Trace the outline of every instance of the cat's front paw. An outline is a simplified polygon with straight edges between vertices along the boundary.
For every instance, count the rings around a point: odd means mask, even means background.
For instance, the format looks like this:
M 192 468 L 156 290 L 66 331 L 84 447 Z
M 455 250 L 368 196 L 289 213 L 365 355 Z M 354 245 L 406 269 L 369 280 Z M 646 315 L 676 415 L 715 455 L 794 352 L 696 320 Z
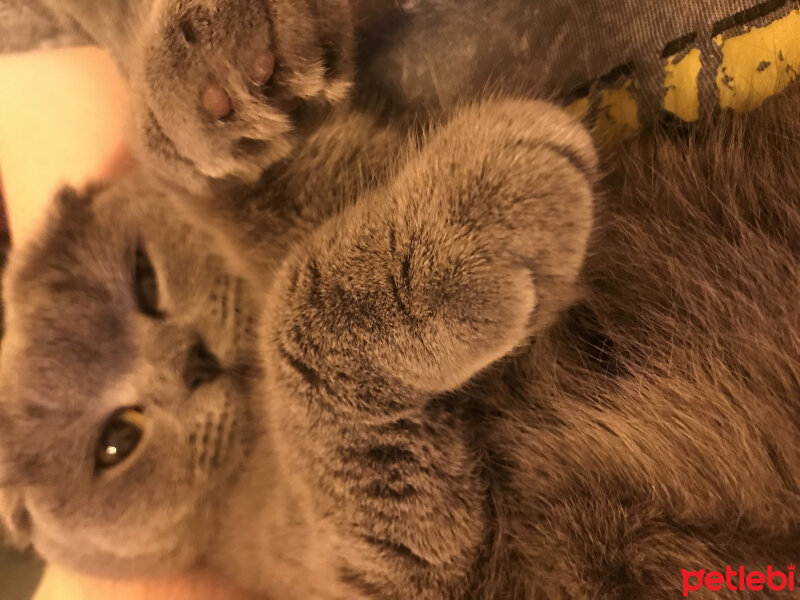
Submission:
M 345 100 L 352 77 L 353 36 L 347 0 L 327 0 L 309 3 L 290 0 L 169 0 L 156 5 L 138 46 L 139 52 L 129 66 L 137 137 L 145 158 L 161 171 L 178 178 L 191 187 L 189 179 L 206 177 L 254 181 L 267 166 L 285 157 L 292 148 L 295 133 L 305 125 L 304 118 L 312 109 Z
M 420 347 L 431 354 L 421 360 L 411 360 L 401 378 L 420 388 L 436 391 L 452 390 L 553 323 L 563 311 L 577 301 L 582 293 L 581 273 L 594 221 L 594 184 L 597 177 L 597 157 L 588 131 L 558 108 L 545 102 L 497 99 L 461 110 L 445 127 L 431 137 L 421 153 L 407 164 L 393 186 L 399 206 L 406 206 L 407 214 L 393 235 L 394 258 L 389 290 L 398 307 L 410 315 L 416 339 L 425 339 Z M 386 365 L 398 371 L 405 359 L 386 355 Z

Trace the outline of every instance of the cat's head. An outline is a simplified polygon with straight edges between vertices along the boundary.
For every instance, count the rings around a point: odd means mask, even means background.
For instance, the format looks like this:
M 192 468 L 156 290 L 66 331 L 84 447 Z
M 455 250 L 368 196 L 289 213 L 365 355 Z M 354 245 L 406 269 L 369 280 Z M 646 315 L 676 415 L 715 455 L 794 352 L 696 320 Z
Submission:
M 251 401 L 257 366 L 254 353 L 255 314 L 247 285 L 227 271 L 224 262 L 212 252 L 210 238 L 183 224 L 166 197 L 146 197 L 153 192 L 131 189 L 82 194 L 67 189 L 55 200 L 45 228 L 35 243 L 11 255 L 4 282 L 6 331 L 0 351 L 0 515 L 16 540 L 31 543 L 48 560 L 97 575 L 123 576 L 170 571 L 188 566 L 202 554 L 214 527 L 217 511 L 241 468 L 260 427 L 260 413 Z

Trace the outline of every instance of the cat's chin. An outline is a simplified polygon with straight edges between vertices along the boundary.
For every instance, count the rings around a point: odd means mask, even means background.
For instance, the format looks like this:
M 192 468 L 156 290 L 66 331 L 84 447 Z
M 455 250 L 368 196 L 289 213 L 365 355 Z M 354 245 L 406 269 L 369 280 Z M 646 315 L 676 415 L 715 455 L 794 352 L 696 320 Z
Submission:
M 36 535 L 33 542 L 35 550 L 50 564 L 54 564 L 76 572 L 95 577 L 111 579 L 131 579 L 167 576 L 182 572 L 192 567 L 200 560 L 202 551 L 208 544 L 195 545 L 176 540 L 171 546 L 149 554 L 122 556 L 109 552 L 104 552 L 79 544 L 66 544 L 42 535 Z
M 209 546 L 217 505 L 214 501 L 203 503 L 177 523 L 161 531 L 144 532 L 140 535 L 132 528 L 110 535 L 105 531 L 71 529 L 58 521 L 34 517 L 32 544 L 34 548 L 46 561 L 89 576 L 113 579 L 129 579 L 167 576 L 185 571 L 201 561 Z

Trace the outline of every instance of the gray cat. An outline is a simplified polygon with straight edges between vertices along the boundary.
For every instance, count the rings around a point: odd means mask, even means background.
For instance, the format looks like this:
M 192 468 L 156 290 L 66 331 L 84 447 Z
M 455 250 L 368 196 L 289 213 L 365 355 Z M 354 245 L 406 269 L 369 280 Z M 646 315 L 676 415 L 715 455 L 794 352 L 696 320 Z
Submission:
M 541 330 L 574 296 L 591 224 L 595 160 L 588 134 L 558 109 L 536 102 L 498 101 L 464 109 L 426 138 L 420 151 L 358 114 L 349 113 L 324 125 L 257 195 L 206 205 L 232 224 L 222 260 L 210 252 L 211 242 L 193 229 L 177 226 L 171 198 L 129 185 L 94 194 L 62 193 L 43 239 L 26 256 L 11 256 L 7 282 L 7 327 L 1 355 L 6 499 L 14 533 L 29 536 L 43 556 L 78 569 L 108 575 L 139 575 L 185 568 L 200 559 L 246 586 L 286 598 L 381 596 L 447 597 L 462 589 L 488 533 L 485 484 L 460 404 L 444 397 Z M 23 441 L 32 436 L 45 445 L 34 449 Z M 58 324 L 40 321 L 50 313 L 59 313 Z
M 800 190 L 798 100 L 787 95 L 753 118 L 722 118 L 716 135 L 683 140 L 649 135 L 606 165 L 601 183 L 592 143 L 583 128 L 548 103 L 499 97 L 468 104 L 416 132 L 345 105 L 339 106 L 251 185 L 212 180 L 203 184 L 214 194 L 179 194 L 143 173 L 110 189 L 62 192 L 36 245 L 11 257 L 5 278 L 6 330 L 0 357 L 0 504 L 11 533 L 51 560 L 91 573 L 120 577 L 171 572 L 199 563 L 248 588 L 279 598 L 615 598 L 746 597 L 747 592 L 703 589 L 689 572 L 786 569 L 798 555 L 800 366 Z M 780 144 L 767 131 L 784 131 Z

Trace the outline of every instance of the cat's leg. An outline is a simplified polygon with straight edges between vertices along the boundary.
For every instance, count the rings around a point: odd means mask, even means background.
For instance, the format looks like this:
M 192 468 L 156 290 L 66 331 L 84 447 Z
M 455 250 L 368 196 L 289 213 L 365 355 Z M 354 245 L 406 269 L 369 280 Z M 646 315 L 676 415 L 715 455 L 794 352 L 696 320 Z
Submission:
M 213 235 L 231 264 L 246 277 L 268 288 L 274 274 L 285 260 L 287 254 L 298 241 L 306 238 L 333 215 L 352 203 L 359 193 L 382 186 L 396 173 L 399 164 L 398 155 L 410 141 L 402 128 L 395 123 L 380 122 L 372 115 L 345 107 L 337 111 L 316 130 L 310 133 L 292 153 L 291 158 L 265 170 L 256 187 L 219 181 L 212 182 L 212 193 L 195 195 L 177 193 L 174 198 L 189 219 Z
M 555 314 L 576 299 L 576 285 L 593 220 L 592 184 L 596 174 L 596 160 L 591 140 L 582 127 L 551 105 L 530 101 L 494 101 L 464 110 L 430 137 L 423 149 L 407 163 L 390 185 L 363 197 L 354 207 L 326 223 L 286 268 L 284 277 L 292 281 L 283 319 L 286 350 L 302 353 L 309 365 L 325 372 L 332 355 L 348 366 L 356 365 L 388 375 L 419 390 L 437 393 L 454 389 L 489 364 L 510 352 L 532 333 L 549 323 Z M 304 339 L 290 337 L 300 330 Z
M 274 424 L 271 435 L 293 474 L 310 488 L 319 522 L 311 538 L 335 539 L 331 560 L 336 563 L 343 584 L 366 597 L 451 598 L 467 579 L 487 534 L 487 496 L 456 399 L 445 394 L 518 346 L 572 301 L 593 220 L 592 184 L 597 164 L 590 140 L 582 128 L 557 109 L 539 102 L 497 101 L 464 110 L 430 137 L 389 186 L 363 196 L 356 205 L 329 221 L 285 262 L 264 315 L 269 410 Z

